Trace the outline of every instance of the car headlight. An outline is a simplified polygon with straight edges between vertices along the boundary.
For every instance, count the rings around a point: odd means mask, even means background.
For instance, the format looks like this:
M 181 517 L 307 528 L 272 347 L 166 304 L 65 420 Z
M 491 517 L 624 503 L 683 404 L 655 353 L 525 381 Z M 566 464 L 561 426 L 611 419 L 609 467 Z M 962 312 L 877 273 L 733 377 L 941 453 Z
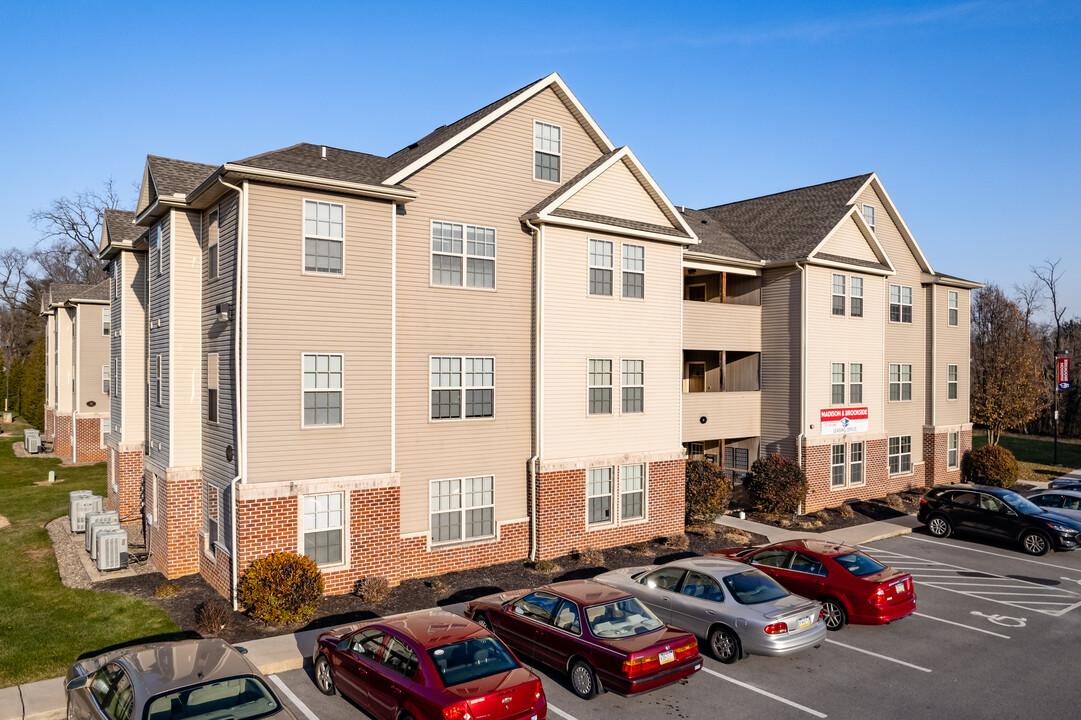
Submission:
M 1060 533 L 1066 534 L 1075 532 L 1074 528 L 1053 522 L 1046 522 L 1046 525 L 1053 530 Z

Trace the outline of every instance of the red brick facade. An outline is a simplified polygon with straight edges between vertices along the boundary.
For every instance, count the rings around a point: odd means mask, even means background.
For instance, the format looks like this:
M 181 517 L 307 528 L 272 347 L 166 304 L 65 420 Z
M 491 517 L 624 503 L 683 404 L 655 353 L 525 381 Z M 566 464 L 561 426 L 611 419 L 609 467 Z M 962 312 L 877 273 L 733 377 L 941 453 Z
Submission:
M 55 413 L 54 417 L 55 423 L 55 432 L 53 442 L 53 453 L 59 456 L 70 458 L 72 453 L 72 416 L 68 414 Z
M 924 459 L 928 485 L 944 483 L 955 483 L 961 481 L 961 460 L 972 450 L 972 433 L 970 428 L 959 431 L 958 444 L 957 462 L 955 467 L 948 467 L 948 440 L 949 432 L 930 432 L 926 428 L 923 437 Z
M 583 468 L 539 473 L 537 481 L 538 502 L 537 533 L 537 558 L 542 559 L 557 557 L 585 547 L 604 548 L 682 533 L 684 528 L 685 483 L 685 459 L 648 463 L 646 484 L 647 498 L 646 520 L 621 523 L 618 515 L 620 505 L 617 491 L 613 503 L 613 522 L 597 528 L 587 528 L 587 471 Z M 619 487 L 618 470 L 612 474 L 614 489 Z
M 102 440 L 102 423 L 108 421 L 95 417 L 87 418 L 75 417 L 76 433 L 75 431 L 76 451 L 73 458 L 78 463 L 89 462 L 104 462 L 107 458 L 107 452 Z
M 44 416 L 43 441 L 48 442 L 54 442 L 55 436 L 55 414 L 52 408 L 45 406 Z
M 143 455 L 141 451 L 123 452 L 107 449 L 107 487 L 106 508 L 117 510 L 123 522 L 141 522 L 140 508 L 143 478 Z
M 202 481 L 197 472 L 180 471 L 167 479 L 157 478 L 150 472 L 146 473 L 148 503 L 147 510 L 153 514 L 153 524 L 149 529 L 151 537 L 151 562 L 169 579 L 200 572 L 202 512 Z
M 864 483 L 860 485 L 831 488 L 831 444 L 804 445 L 802 449 L 803 469 L 807 477 L 808 489 L 804 512 L 811 512 L 828 507 L 836 507 L 848 500 L 864 500 L 881 497 L 904 490 L 925 485 L 924 464 L 913 457 L 912 472 L 891 476 L 888 471 L 888 440 L 883 438 L 864 441 Z

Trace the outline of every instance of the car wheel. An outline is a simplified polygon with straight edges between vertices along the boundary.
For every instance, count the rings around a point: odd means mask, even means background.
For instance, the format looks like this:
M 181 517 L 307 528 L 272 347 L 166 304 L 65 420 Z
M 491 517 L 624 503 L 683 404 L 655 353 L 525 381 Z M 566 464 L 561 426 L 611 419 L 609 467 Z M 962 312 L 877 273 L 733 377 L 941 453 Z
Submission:
M 490 632 L 492 631 L 491 623 L 486 614 L 482 612 L 479 612 L 474 615 L 473 620 L 474 622 L 486 630 Z
M 582 660 L 575 660 L 572 664 L 570 670 L 570 680 L 571 688 L 576 695 L 583 699 L 590 699 L 597 695 L 597 682 L 595 674 L 589 664 Z
M 821 601 L 823 605 L 823 618 L 828 630 L 833 631 L 841 630 L 847 623 L 847 614 L 840 602 L 833 598 L 826 598 Z
M 734 663 L 741 658 L 740 643 L 737 635 L 726 627 L 717 627 L 710 634 L 708 639 L 711 653 L 720 663 L 729 664 Z
M 931 535 L 938 538 L 944 538 L 949 536 L 952 532 L 952 524 L 944 515 L 934 515 L 928 520 L 927 527 Z
M 1047 536 L 1040 532 L 1036 531 L 1028 531 L 1021 537 L 1021 544 L 1024 551 L 1030 555 L 1041 556 L 1046 554 L 1050 548 L 1050 542 Z
M 317 660 L 315 666 L 315 678 L 318 689 L 325 695 L 334 695 L 336 690 L 332 672 L 330 665 L 325 656 L 321 655 Z

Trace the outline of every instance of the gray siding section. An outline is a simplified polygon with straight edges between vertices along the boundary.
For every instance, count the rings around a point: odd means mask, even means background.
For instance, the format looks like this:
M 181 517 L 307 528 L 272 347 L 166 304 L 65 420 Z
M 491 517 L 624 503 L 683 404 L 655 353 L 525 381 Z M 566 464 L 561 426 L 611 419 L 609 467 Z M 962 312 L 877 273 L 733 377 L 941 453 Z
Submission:
M 202 371 L 201 452 L 204 480 L 219 489 L 220 542 L 228 548 L 231 535 L 231 516 L 225 509 L 231 506 L 229 495 L 230 481 L 238 474 L 236 410 L 237 406 L 233 340 L 236 327 L 236 253 L 239 203 L 236 193 L 229 193 L 219 204 L 218 277 L 213 280 L 209 280 L 209 218 L 214 206 L 203 213 L 201 245 L 203 249 L 201 326 L 202 344 L 201 357 Z M 218 353 L 218 423 L 208 421 L 208 354 Z M 234 310 L 231 322 L 219 320 L 216 310 L 217 305 Z M 233 460 L 226 460 L 227 450 L 231 446 Z
M 122 283 L 125 254 L 120 252 L 110 265 L 110 326 L 111 332 L 110 341 L 110 396 L 109 400 L 110 412 L 110 418 L 108 432 L 114 442 L 120 442 L 122 433 L 114 432 L 114 428 L 123 428 L 122 405 L 121 398 L 118 391 L 119 385 L 113 369 L 118 359 L 122 357 L 121 348 L 122 336 L 122 309 L 123 293 L 118 297 L 113 297 L 113 288 L 118 281 Z
M 150 444 L 149 458 L 163 468 L 169 467 L 169 412 L 170 390 L 168 381 L 170 356 L 169 340 L 170 324 L 170 289 L 169 270 L 171 229 L 170 224 L 171 215 L 167 215 L 159 223 L 161 230 L 160 248 L 151 251 L 148 271 L 150 292 L 149 305 L 149 355 L 147 365 L 149 396 L 149 430 L 148 437 Z M 158 382 L 156 360 L 157 355 L 161 355 L 161 404 L 158 403 Z M 161 264 L 159 273 L 159 252 Z
M 763 274 L 762 303 L 761 401 L 762 405 L 761 440 L 762 452 L 768 454 L 779 453 L 795 461 L 796 455 L 796 440 L 799 433 L 801 344 L 801 272 L 794 268 L 781 268 L 767 271 Z

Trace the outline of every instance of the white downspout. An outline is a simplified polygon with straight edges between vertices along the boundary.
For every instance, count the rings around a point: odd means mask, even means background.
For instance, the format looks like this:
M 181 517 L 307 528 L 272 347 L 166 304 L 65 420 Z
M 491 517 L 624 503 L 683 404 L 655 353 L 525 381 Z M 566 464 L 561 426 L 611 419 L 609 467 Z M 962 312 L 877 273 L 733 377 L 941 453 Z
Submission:
M 535 291 L 536 295 L 535 332 L 536 337 L 534 351 L 534 443 L 533 454 L 529 461 L 531 477 L 530 510 L 530 541 L 529 562 L 535 562 L 537 555 L 537 509 L 539 456 L 541 452 L 540 432 L 541 433 L 542 394 L 543 385 L 541 381 L 542 364 L 541 360 L 542 340 L 541 306 L 542 294 L 542 264 L 541 260 L 542 232 L 527 219 L 522 222 L 531 230 L 536 246 L 534 257 L 536 284 Z
M 74 379 L 72 397 L 72 405 L 73 409 L 71 434 L 72 458 L 73 465 L 77 462 L 77 418 L 79 411 L 79 402 L 80 364 L 78 360 L 79 350 L 79 339 L 78 334 L 81 310 L 81 305 L 76 305 L 73 326 L 72 343 L 73 375 Z
M 807 287 L 806 268 L 797 262 L 794 266 L 799 269 L 801 274 L 801 340 L 800 355 L 801 359 L 800 366 L 800 431 L 796 438 L 797 446 L 797 465 L 802 468 L 802 445 L 806 427 L 806 417 L 805 404 L 806 388 L 807 302 Z

